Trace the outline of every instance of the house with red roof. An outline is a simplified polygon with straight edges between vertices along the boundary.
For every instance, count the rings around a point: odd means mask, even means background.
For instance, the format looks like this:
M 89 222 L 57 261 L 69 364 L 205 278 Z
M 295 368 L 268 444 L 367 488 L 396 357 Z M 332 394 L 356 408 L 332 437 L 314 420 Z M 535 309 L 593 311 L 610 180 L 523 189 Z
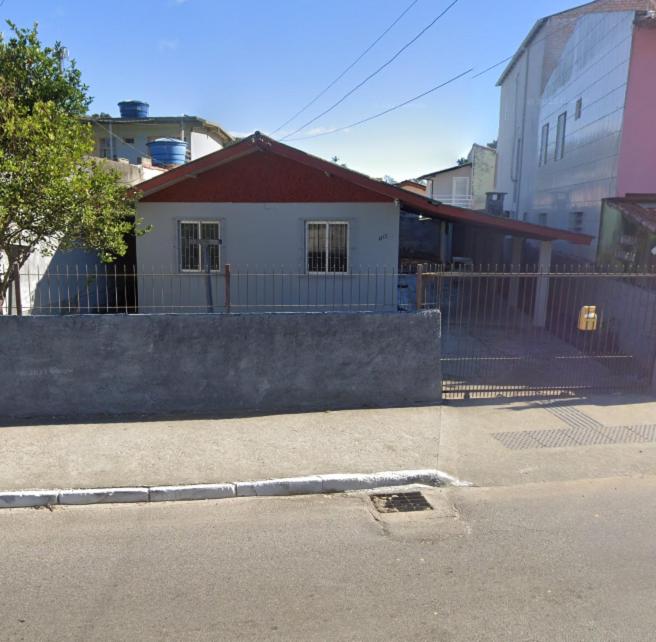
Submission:
M 345 305 L 397 309 L 397 274 L 400 262 L 400 220 L 402 214 L 437 222 L 437 231 L 448 225 L 474 240 L 471 248 L 500 247 L 503 238 L 514 237 L 516 250 L 526 237 L 541 242 L 541 262 L 549 263 L 551 242 L 558 239 L 581 244 L 590 243 L 590 237 L 565 230 L 558 230 L 437 202 L 419 193 L 392 185 L 311 155 L 256 132 L 237 143 L 169 171 L 137 186 L 142 193 L 136 213 L 152 230 L 137 239 L 137 270 L 139 274 L 139 310 L 168 308 L 181 311 L 202 308 L 209 295 L 215 300 L 223 300 L 220 288 L 228 264 L 232 275 L 231 304 L 236 311 L 255 296 L 247 276 L 259 274 L 257 305 L 292 309 L 318 303 L 321 292 L 329 292 Z M 155 286 L 148 284 L 146 275 L 167 274 L 169 279 L 160 279 Z M 377 275 L 363 280 L 362 274 Z M 218 288 L 209 294 L 208 287 Z

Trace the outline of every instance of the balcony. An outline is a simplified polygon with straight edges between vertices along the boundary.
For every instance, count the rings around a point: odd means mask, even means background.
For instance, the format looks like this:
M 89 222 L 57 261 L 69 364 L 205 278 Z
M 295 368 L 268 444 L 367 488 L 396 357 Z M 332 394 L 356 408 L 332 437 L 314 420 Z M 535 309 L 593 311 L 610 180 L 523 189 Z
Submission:
M 471 209 L 473 204 L 473 196 L 471 195 L 436 194 L 432 194 L 431 198 L 436 201 L 439 201 L 447 205 L 450 205 L 458 207 Z

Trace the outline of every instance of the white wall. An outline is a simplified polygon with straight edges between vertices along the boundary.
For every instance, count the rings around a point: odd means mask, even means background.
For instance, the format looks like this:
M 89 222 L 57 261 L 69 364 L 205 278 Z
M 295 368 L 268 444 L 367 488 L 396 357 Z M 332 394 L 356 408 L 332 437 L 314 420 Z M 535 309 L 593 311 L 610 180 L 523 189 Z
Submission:
M 191 161 L 218 150 L 222 148 L 222 147 L 219 143 L 204 132 L 196 131 L 191 131 L 190 141 Z

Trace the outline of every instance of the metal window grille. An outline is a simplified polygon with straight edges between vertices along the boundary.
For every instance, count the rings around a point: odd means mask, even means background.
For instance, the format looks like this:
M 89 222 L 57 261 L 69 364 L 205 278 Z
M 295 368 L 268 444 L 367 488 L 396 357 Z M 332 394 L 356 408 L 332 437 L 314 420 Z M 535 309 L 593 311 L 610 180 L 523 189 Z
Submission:
M 336 222 L 318 221 L 307 223 L 306 246 L 306 254 L 307 272 L 312 273 L 330 273 L 335 274 L 348 272 L 349 263 L 348 254 L 348 222 Z
M 182 271 L 202 271 L 208 268 L 207 262 L 209 259 L 209 269 L 217 272 L 220 268 L 220 224 L 216 222 L 180 221 L 180 267 Z

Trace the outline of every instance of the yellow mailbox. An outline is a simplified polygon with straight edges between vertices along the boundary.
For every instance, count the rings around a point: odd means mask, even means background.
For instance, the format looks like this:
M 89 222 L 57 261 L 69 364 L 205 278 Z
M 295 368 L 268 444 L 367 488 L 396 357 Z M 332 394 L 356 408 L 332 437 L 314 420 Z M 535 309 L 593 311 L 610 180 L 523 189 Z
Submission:
M 596 306 L 583 306 L 579 312 L 578 329 L 582 331 L 593 331 L 597 330 L 598 318 Z

